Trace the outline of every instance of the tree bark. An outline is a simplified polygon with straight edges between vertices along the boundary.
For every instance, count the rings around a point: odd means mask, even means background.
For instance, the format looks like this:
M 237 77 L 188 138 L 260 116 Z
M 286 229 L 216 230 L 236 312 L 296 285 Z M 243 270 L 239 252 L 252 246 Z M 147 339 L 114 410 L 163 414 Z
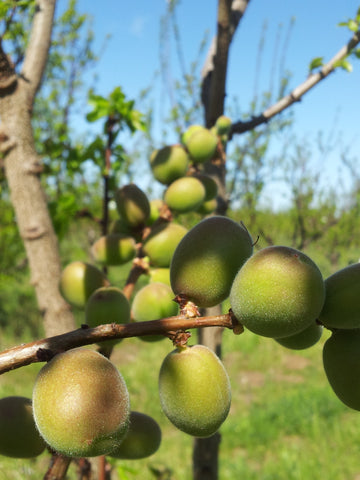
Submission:
M 53 228 L 40 178 L 42 168 L 40 159 L 35 149 L 31 120 L 33 103 L 41 82 L 51 41 L 51 34 L 55 5 L 55 0 L 38 0 L 31 34 L 21 74 L 17 76 L 10 61 L 0 45 L 0 114 L 1 122 L 0 149 L 4 157 L 5 172 L 20 234 L 23 240 L 29 264 L 32 285 L 34 286 L 38 303 L 43 319 L 46 336 L 59 334 L 74 329 L 74 320 L 69 306 L 60 294 L 59 285 L 61 266 L 57 238 Z

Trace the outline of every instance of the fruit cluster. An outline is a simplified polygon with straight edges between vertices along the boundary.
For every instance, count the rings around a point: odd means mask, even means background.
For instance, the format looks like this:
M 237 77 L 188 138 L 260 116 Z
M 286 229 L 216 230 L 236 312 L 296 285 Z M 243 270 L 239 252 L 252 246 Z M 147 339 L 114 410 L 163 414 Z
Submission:
M 150 163 L 155 178 L 166 186 L 163 199 L 151 202 L 143 191 L 133 183 L 117 189 L 114 200 L 119 214 L 108 235 L 98 238 L 91 249 L 95 264 L 75 261 L 66 266 L 62 273 L 60 287 L 64 298 L 72 305 L 83 310 L 88 327 L 106 324 L 144 322 L 176 316 L 200 316 L 199 309 L 215 306 L 225 301 L 230 305 L 229 315 L 251 332 L 274 340 L 284 347 L 299 350 L 311 347 L 318 342 L 325 327 L 333 331 L 323 348 L 323 364 L 328 380 L 336 395 L 349 407 L 360 410 L 360 389 L 358 379 L 360 372 L 360 316 L 358 294 L 360 279 L 360 264 L 351 265 L 325 279 L 312 259 L 299 250 L 280 245 L 254 250 L 254 241 L 245 226 L 227 217 L 211 214 L 188 230 L 177 221 L 178 217 L 190 211 L 210 211 L 206 203 L 217 198 L 216 183 L 200 168 L 206 162 L 216 160 L 229 127 L 227 117 L 219 119 L 214 132 L 194 125 L 182 136 L 182 144 L 164 147 L 152 153 Z M 157 422 L 146 414 L 131 410 L 129 392 L 122 376 L 109 358 L 91 348 L 76 348 L 56 355 L 40 371 L 34 385 L 33 398 L 9 397 L 0 400 L 0 454 L 17 457 L 38 456 L 47 446 L 52 450 L 71 457 L 88 457 L 102 455 L 129 459 L 142 458 L 152 454 L 160 447 L 161 431 Z M 188 346 L 186 332 L 167 332 L 176 347 L 162 361 L 158 383 L 160 404 L 166 417 L 181 431 L 197 437 L 206 437 L 215 433 L 228 416 L 231 402 L 230 381 L 223 364 L 213 351 L 202 345 Z M 132 261 L 133 265 L 126 285 L 121 289 L 110 283 L 101 267 L 122 265 Z M 134 289 L 138 274 L 145 274 L 148 280 L 142 288 Z M 140 340 L 157 341 L 167 337 L 148 334 Z M 121 339 L 112 338 L 103 342 L 111 350 Z

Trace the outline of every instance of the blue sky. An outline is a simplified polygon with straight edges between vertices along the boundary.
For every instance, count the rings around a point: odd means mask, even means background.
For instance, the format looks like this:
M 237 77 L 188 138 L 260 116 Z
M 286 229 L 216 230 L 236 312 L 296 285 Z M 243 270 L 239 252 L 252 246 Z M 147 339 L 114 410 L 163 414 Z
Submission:
M 239 100 L 242 110 L 246 112 L 256 90 L 259 94 L 268 89 L 272 78 L 276 83 L 280 73 L 273 69 L 274 52 L 279 38 L 280 52 L 286 44 L 286 67 L 291 73 L 290 87 L 295 87 L 307 77 L 309 63 L 314 57 L 322 56 L 326 62 L 349 40 L 351 32 L 336 25 L 354 16 L 360 4 L 360 0 L 346 0 L 342 2 L 325 0 L 252 0 L 232 43 L 228 73 L 226 107 L 231 107 L 230 103 L 235 95 Z M 129 2 L 114 0 L 79 0 L 79 10 L 89 13 L 93 18 L 93 28 L 95 33 L 96 47 L 100 48 L 107 34 L 111 35 L 97 68 L 98 78 L 97 94 L 107 95 L 116 85 L 121 85 L 127 95 L 131 98 L 136 98 L 140 90 L 150 85 L 155 70 L 159 70 L 159 43 L 160 17 L 165 13 L 166 0 L 136 0 Z M 333 135 L 333 127 L 336 119 L 336 132 L 344 145 L 351 145 L 355 155 L 360 149 L 360 131 L 358 118 L 359 108 L 360 62 L 353 61 L 354 71 L 350 74 L 344 71 L 337 71 L 304 96 L 303 101 L 294 107 L 295 126 L 298 137 L 311 138 L 321 131 L 326 135 Z M 183 46 L 185 61 L 189 63 L 194 60 L 205 31 L 209 33 L 209 43 L 215 31 L 217 4 L 216 0 L 181 0 L 177 9 L 177 15 Z M 256 63 L 259 42 L 265 22 L 267 26 L 261 70 L 257 72 Z M 335 149 L 328 159 L 329 181 L 337 175 L 339 152 Z M 296 18 L 289 41 L 286 42 L 286 32 L 291 18 Z M 178 72 L 178 66 L 174 55 L 171 65 L 174 79 Z M 162 105 L 165 98 L 159 97 L 157 102 Z M 173 42 L 168 48 L 174 53 Z

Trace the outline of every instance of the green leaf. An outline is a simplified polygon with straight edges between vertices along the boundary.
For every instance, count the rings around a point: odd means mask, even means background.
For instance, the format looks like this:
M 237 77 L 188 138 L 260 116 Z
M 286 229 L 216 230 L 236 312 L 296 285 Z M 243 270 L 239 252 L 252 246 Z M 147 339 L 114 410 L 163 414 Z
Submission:
M 335 61 L 334 68 L 341 68 L 345 70 L 350 73 L 353 71 L 353 67 L 351 63 L 345 58 L 340 61 L 336 62 Z
M 319 67 L 323 66 L 323 57 L 316 57 L 310 62 L 309 66 L 309 70 L 310 72 Z

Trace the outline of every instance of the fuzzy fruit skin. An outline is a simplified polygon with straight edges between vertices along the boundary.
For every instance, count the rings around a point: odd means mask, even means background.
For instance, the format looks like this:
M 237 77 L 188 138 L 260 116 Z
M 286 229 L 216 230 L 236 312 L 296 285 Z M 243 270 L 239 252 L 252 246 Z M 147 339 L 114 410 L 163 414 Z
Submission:
M 212 158 L 215 154 L 217 147 L 218 141 L 218 137 L 211 132 L 211 131 L 207 129 L 203 129 L 194 132 L 190 137 L 186 144 L 191 160 L 195 163 L 204 163 Z
M 232 123 L 230 118 L 224 115 L 220 115 L 216 121 L 215 126 L 218 135 L 225 135 L 229 133 L 231 126 Z
M 135 184 L 129 184 L 118 189 L 115 193 L 115 202 L 120 216 L 130 227 L 135 228 L 139 227 L 145 224 L 150 215 L 150 203 L 145 193 Z
M 205 197 L 204 201 L 206 202 L 213 199 L 217 197 L 218 191 L 218 186 L 215 180 L 210 176 L 205 174 L 200 173 L 196 173 L 192 175 L 201 181 L 205 189 Z
M 145 458 L 151 456 L 159 449 L 161 442 L 161 430 L 157 422 L 151 417 L 143 413 L 132 411 L 130 415 L 130 421 L 128 433 L 118 448 L 109 455 L 114 458 L 132 460 Z
M 150 215 L 147 221 L 146 225 L 149 226 L 153 225 L 155 222 L 160 216 L 160 212 L 161 208 L 165 205 L 165 202 L 161 199 L 154 199 L 150 201 Z
M 136 244 L 133 237 L 114 233 L 99 238 L 92 246 L 91 250 L 94 257 L 95 261 L 108 266 L 113 266 L 125 264 L 134 258 L 136 254 Z
M 25 397 L 15 396 L 11 396 L 0 399 L 0 455 L 16 458 L 29 458 L 39 456 L 45 449 L 45 443 L 39 434 L 35 425 L 32 410 L 32 404 L 31 399 Z
M 181 137 L 181 141 L 183 145 L 187 146 L 187 144 L 191 136 L 197 131 L 204 130 L 204 128 L 202 125 L 196 124 L 192 124 L 194 125 L 190 125 L 183 133 Z
M 113 364 L 98 352 L 91 350 L 78 348 L 57 355 L 40 370 L 36 380 L 33 392 L 33 407 L 35 422 L 40 433 L 47 443 L 56 451 L 62 454 L 73 457 L 89 457 L 108 454 L 118 446 L 126 435 L 128 428 L 130 412 L 129 396 L 126 385 L 121 375 Z
M 280 338 L 295 334 L 305 329 L 318 318 L 325 299 L 325 289 L 323 279 L 320 271 L 316 265 L 308 256 L 293 248 L 282 246 L 271 246 L 260 250 L 247 260 L 235 277 L 230 296 L 230 302 L 232 310 L 239 322 L 254 333 L 267 337 Z
M 356 410 L 360 410 L 360 358 L 359 354 L 360 342 L 360 330 L 356 329 L 354 330 L 348 329 L 346 330 L 337 330 L 332 333 L 331 337 L 326 340 L 323 349 L 323 364 L 326 375 L 330 385 L 337 396 L 346 406 Z
M 231 388 L 227 373 L 222 363 L 215 353 L 207 347 L 202 345 L 189 346 L 174 350 L 166 356 L 162 364 L 159 375 L 159 392 L 162 409 L 171 422 L 180 430 L 190 435 L 198 437 L 205 437 L 210 436 L 218 430 L 228 415 L 231 403 Z
M 324 280 L 326 293 L 325 302 L 319 318 L 320 322 L 327 327 L 332 328 L 349 329 L 360 328 L 360 263 L 356 263 L 348 266 L 336 272 Z
M 320 339 L 322 335 L 323 331 L 323 327 L 315 322 L 313 322 L 304 330 L 296 334 L 286 337 L 275 339 L 279 344 L 287 348 L 294 350 L 301 350 L 309 348 L 316 344 Z
M 199 307 L 209 307 L 219 304 L 228 297 L 234 277 L 241 266 L 253 252 L 252 240 L 246 229 L 236 222 L 226 217 L 218 216 L 212 216 L 201 221 L 184 236 L 175 250 L 170 267 L 170 275 L 171 287 L 176 294 L 185 296 Z
M 62 272 L 60 280 L 60 290 L 65 300 L 72 305 L 80 308 L 84 308 L 91 294 L 98 288 L 109 285 L 109 282 L 101 270 L 94 266 L 88 263 L 80 261 L 76 261 L 67 265 Z
M 86 303 L 85 312 L 85 323 L 91 328 L 104 324 L 119 324 L 128 323 L 130 320 L 130 305 L 128 300 L 120 289 L 113 286 L 102 287 L 94 291 Z M 106 340 L 107 345 L 119 343 L 122 339 L 117 339 L 113 340 Z
M 167 285 L 170 286 L 170 268 L 166 267 L 158 267 L 160 268 L 156 268 L 150 269 L 149 276 L 150 274 L 150 282 L 159 282 Z
M 201 181 L 194 177 L 183 177 L 174 181 L 166 190 L 164 196 L 164 200 L 170 209 L 178 213 L 185 213 L 196 210 L 205 200 L 206 193 L 205 188 Z
M 187 153 L 183 146 L 175 144 L 177 145 L 166 146 L 153 152 L 150 158 L 150 166 L 153 174 L 156 180 L 165 185 L 168 185 L 175 180 L 185 175 L 187 171 L 189 163 L 189 158 Z
M 152 282 L 140 289 L 135 295 L 131 307 L 131 316 L 133 320 L 138 322 L 154 320 L 174 316 L 178 314 L 179 310 L 178 304 L 174 300 L 174 294 L 168 285 L 158 282 Z M 165 337 L 161 335 L 147 335 L 139 338 L 146 341 L 154 341 L 163 339 Z
M 153 228 L 149 236 L 145 240 L 143 244 L 143 251 L 149 258 L 151 266 L 165 268 L 169 268 L 173 254 L 178 244 L 188 231 L 186 228 L 181 225 L 172 222 L 168 222 L 157 225 Z

